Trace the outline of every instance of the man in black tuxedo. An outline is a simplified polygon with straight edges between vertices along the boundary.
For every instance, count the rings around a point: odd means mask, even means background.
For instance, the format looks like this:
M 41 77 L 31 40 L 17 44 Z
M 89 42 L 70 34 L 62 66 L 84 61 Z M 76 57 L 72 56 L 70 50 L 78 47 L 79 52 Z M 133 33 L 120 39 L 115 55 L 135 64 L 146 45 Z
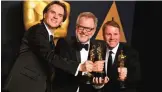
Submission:
M 101 86 L 103 92 L 136 92 L 137 90 L 138 83 L 140 82 L 140 66 L 139 59 L 137 51 L 132 48 L 124 43 L 119 42 L 120 40 L 120 27 L 117 22 L 116 23 L 113 19 L 112 21 L 107 21 L 103 26 L 102 31 L 103 29 L 103 34 L 104 40 L 105 40 L 107 44 L 107 48 L 105 61 L 105 69 L 106 73 L 109 78 L 109 82 Z M 125 65 L 122 65 L 123 63 L 119 63 L 119 62 L 119 55 L 122 59 L 123 57 L 124 64 Z M 119 67 L 119 64 L 122 66 L 122 67 Z M 121 88 L 124 87 L 126 88 Z
M 55 54 L 55 47 L 53 41 L 53 30 L 54 30 L 60 26 L 62 22 L 66 19 L 66 15 L 67 13 L 65 4 L 61 2 L 57 1 L 54 1 L 47 5 L 43 11 L 43 18 L 41 22 L 31 27 L 25 34 L 22 40 L 22 45 L 20 50 L 20 54 L 17 61 L 15 65 L 17 65 L 18 69 L 13 69 L 6 87 L 8 87 L 9 91 L 14 92 L 51 92 L 51 81 L 53 80 L 55 71 L 54 68 L 56 67 L 61 69 L 73 75 L 73 76 L 79 71 L 85 72 L 87 71 L 91 72 L 93 64 L 92 63 L 88 63 L 80 64 L 80 62 L 73 61 L 71 60 L 67 60 L 67 58 L 63 58 Z M 15 71 L 17 75 L 13 76 Z M 21 64 L 17 64 L 18 61 Z M 21 71 L 19 72 L 17 74 L 17 71 Z M 22 64 L 22 68 L 20 67 Z M 16 81 L 19 80 L 20 82 Z
M 93 13 L 89 12 L 83 12 L 82 14 L 81 12 L 77 19 L 76 23 L 76 27 L 75 34 L 76 32 L 76 37 L 72 37 L 70 40 L 60 39 L 59 40 L 57 43 L 56 48 L 56 53 L 57 53 L 61 56 L 71 60 L 73 60 L 80 63 L 92 63 L 92 60 L 90 60 L 91 55 L 93 55 L 89 53 L 92 51 L 92 47 L 94 51 L 94 57 L 93 70 L 95 72 L 102 71 L 103 69 L 104 64 L 104 60 L 97 60 L 96 47 L 100 44 L 102 49 L 103 48 L 107 45 L 103 42 L 105 41 L 101 41 L 93 40 L 91 39 L 94 34 L 96 31 L 97 23 L 97 19 Z M 56 86 L 53 87 L 60 86 L 61 89 L 61 86 L 67 87 L 68 92 L 93 92 L 95 89 L 92 85 L 91 83 L 87 83 L 92 81 L 92 77 L 88 82 L 87 77 L 87 72 L 79 72 L 75 77 L 57 69 L 56 72 L 56 80 L 54 80 L 54 85 L 56 82 Z M 96 46 L 95 48 L 92 46 Z M 55 91 L 57 92 L 59 90 Z M 58 87 L 57 89 L 59 89 Z

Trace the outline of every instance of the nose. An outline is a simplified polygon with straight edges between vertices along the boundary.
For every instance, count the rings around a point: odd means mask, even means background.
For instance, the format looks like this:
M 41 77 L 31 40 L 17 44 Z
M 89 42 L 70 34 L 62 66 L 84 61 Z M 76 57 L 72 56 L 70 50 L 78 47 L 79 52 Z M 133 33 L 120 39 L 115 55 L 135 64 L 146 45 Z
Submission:
M 112 35 L 111 34 L 110 39 L 113 39 L 115 37 Z
M 59 17 L 57 16 L 59 15 L 55 14 L 52 16 L 56 19 Z
M 86 33 L 87 32 L 85 28 L 81 31 L 84 33 Z

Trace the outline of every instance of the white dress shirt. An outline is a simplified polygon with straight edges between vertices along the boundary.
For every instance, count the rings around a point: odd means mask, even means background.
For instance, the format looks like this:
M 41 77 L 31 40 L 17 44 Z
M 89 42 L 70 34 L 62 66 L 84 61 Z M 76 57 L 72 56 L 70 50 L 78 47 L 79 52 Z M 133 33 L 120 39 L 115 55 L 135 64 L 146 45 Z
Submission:
M 90 45 L 90 41 L 89 41 L 86 43 L 84 44 L 89 44 L 87 52 L 83 47 L 80 52 L 81 64 L 85 63 L 86 60 L 87 62 L 88 56 Z M 82 72 L 82 75 L 84 75 L 88 72 Z M 78 87 L 76 92 L 79 92 L 79 87 Z
M 108 48 L 107 47 L 106 53 L 105 62 L 105 66 L 106 76 L 107 74 L 107 68 L 109 55 L 109 52 L 112 51 L 112 65 L 114 62 L 114 60 L 119 46 L 119 42 L 116 47 L 111 50 Z

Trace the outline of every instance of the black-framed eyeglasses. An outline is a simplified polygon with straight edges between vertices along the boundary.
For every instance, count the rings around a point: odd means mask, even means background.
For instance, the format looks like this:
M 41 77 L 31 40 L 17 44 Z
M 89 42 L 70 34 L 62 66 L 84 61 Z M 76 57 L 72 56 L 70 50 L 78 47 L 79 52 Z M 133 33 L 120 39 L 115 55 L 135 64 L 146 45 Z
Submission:
M 78 29 L 82 31 L 85 30 L 88 32 L 90 32 L 95 28 L 85 27 L 78 24 L 77 25 Z

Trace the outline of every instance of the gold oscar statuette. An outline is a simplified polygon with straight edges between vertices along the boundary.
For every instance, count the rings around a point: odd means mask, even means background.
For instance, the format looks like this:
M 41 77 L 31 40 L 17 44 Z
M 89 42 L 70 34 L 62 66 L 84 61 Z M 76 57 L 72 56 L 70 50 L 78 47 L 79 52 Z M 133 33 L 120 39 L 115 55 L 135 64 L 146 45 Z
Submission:
M 94 62 L 95 56 L 95 50 L 96 46 L 94 45 L 92 45 L 92 49 L 90 51 L 90 60 Z
M 97 51 L 98 56 L 98 60 L 102 60 L 102 51 L 101 44 L 98 44 Z
M 94 62 L 95 56 L 95 50 L 96 46 L 94 45 L 92 45 L 92 49 L 90 51 L 90 59 L 93 63 Z M 92 74 L 88 72 L 88 74 L 87 72 L 88 77 L 93 77 L 93 75 Z
M 119 67 L 124 67 L 124 62 L 126 57 L 123 53 L 123 50 L 121 50 L 121 52 L 119 56 L 118 55 Z
M 94 45 L 92 45 L 92 48 L 90 50 L 90 59 L 93 63 L 94 62 L 95 56 L 95 50 L 96 46 Z M 86 80 L 86 84 L 91 84 L 92 82 L 92 80 L 94 76 L 92 73 L 88 72 L 87 73 L 86 75 L 85 75 L 87 79 Z
M 100 42 L 97 47 L 97 54 L 99 62 L 100 61 L 104 59 L 102 57 L 103 53 L 102 48 Z M 102 72 L 97 72 L 97 76 L 100 77 L 104 78 L 105 76 L 104 75 L 104 71 L 100 71 Z
M 118 55 L 118 60 L 119 66 L 120 68 L 125 67 L 125 61 L 126 55 L 123 54 L 123 50 L 121 50 L 121 52 L 119 56 Z M 120 83 L 120 88 L 123 88 L 121 89 L 125 88 L 125 86 L 124 81 L 119 79 Z

